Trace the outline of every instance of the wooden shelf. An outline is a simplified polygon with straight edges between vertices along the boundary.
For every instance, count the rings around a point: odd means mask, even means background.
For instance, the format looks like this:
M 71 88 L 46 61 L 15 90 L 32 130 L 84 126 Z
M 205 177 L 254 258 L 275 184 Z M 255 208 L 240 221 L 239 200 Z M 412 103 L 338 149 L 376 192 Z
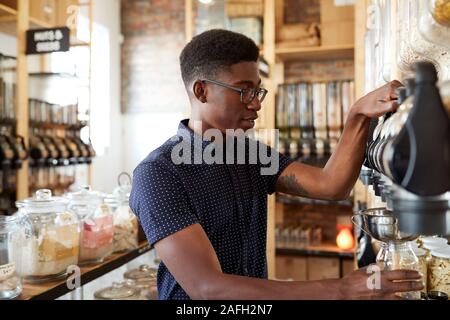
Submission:
M 13 16 L 17 16 L 17 10 L 14 9 L 3 4 L 0 4 L 0 17 L 12 15 Z
M 321 61 L 325 60 L 348 59 L 354 59 L 354 45 L 338 45 L 340 46 L 318 47 L 286 47 L 278 46 L 275 51 L 277 58 L 283 61 L 301 60 L 308 61 Z
M 84 46 L 88 47 L 92 44 L 90 42 L 86 42 L 75 38 L 71 38 L 71 47 L 77 47 Z
M 93 266 L 81 267 L 81 285 L 84 285 L 118 268 L 132 260 L 153 249 L 146 241 L 140 244 L 139 248 L 127 253 L 121 254 L 115 254 L 108 258 L 104 263 Z M 40 284 L 32 284 L 24 283 L 22 293 L 17 300 L 53 300 L 71 291 L 67 286 L 66 279 Z
M 350 199 L 338 201 L 312 199 L 301 197 L 288 195 L 286 194 L 278 193 L 276 197 L 277 198 L 277 202 L 287 204 L 302 205 L 300 204 L 319 205 L 334 205 L 347 206 L 352 207 L 352 200 Z
M 0 3 L 0 31 L 9 35 L 17 36 L 17 10 L 14 9 Z M 46 28 L 50 28 L 55 27 L 47 22 L 38 19 L 33 17 L 29 17 L 30 25 L 30 29 Z
M 281 247 L 277 246 L 276 251 L 276 255 L 305 256 L 310 256 L 331 257 L 335 257 L 347 259 L 354 259 L 354 250 L 343 250 L 339 248 L 334 244 L 330 243 L 325 243 L 320 245 L 299 246 Z

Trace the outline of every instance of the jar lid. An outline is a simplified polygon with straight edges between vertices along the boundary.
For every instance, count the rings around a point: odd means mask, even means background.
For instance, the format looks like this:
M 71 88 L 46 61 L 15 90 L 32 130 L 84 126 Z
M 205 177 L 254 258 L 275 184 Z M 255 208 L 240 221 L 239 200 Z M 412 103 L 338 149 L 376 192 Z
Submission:
M 450 246 L 445 246 L 447 247 L 442 247 L 435 250 L 431 251 L 431 255 L 437 257 L 441 258 L 450 259 Z
M 95 292 L 94 297 L 98 299 L 106 300 L 125 299 L 130 298 L 137 295 L 137 290 L 130 286 L 125 283 L 120 283 L 114 282 L 111 287 L 108 287 Z
M 82 186 L 78 191 L 70 193 L 67 196 L 70 202 L 70 205 L 88 205 L 97 206 L 103 203 L 103 198 L 101 194 L 92 190 L 90 186 Z
M 424 237 L 420 239 L 424 244 L 447 244 L 448 242 L 449 241 L 445 238 L 439 237 Z
M 141 278 L 143 279 L 131 280 L 127 280 L 130 282 L 127 282 L 127 286 L 131 286 L 131 287 L 139 289 L 139 290 L 148 288 L 157 287 L 157 282 L 156 278 Z
M 130 270 L 124 273 L 124 278 L 133 280 L 150 279 L 155 279 L 157 275 L 157 269 L 151 267 L 147 265 L 141 265 L 139 268 Z
M 52 191 L 48 189 L 41 189 L 37 190 L 34 197 L 22 200 L 16 202 L 16 207 L 25 209 L 29 213 L 50 213 L 60 211 L 65 211 L 67 206 L 68 202 L 67 200 L 61 197 L 56 197 L 52 196 Z

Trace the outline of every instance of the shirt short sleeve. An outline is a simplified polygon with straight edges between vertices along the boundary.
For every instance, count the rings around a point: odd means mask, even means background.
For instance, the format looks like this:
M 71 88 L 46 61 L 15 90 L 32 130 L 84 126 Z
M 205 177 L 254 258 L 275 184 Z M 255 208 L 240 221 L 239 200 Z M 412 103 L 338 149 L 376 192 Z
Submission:
M 270 168 L 270 170 L 261 171 L 261 175 L 265 178 L 267 185 L 267 190 L 268 194 L 272 194 L 276 191 L 276 187 L 277 181 L 280 176 L 285 169 L 291 164 L 296 161 L 285 155 L 280 153 L 276 150 L 266 145 L 262 144 L 267 150 L 267 155 L 270 157 L 271 161 L 269 164 L 261 164 L 261 169 L 266 169 Z
M 132 210 L 137 216 L 146 235 L 148 242 L 152 245 L 158 241 L 187 227 L 200 222 L 190 203 L 189 199 L 179 178 L 162 164 L 155 162 L 143 162 L 134 171 L 132 189 L 130 197 L 130 206 Z

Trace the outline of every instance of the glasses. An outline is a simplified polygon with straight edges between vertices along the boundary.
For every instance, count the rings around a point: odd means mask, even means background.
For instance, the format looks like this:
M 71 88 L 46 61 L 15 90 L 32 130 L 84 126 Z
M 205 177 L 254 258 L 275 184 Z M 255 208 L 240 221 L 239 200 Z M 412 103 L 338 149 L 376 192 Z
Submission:
M 205 83 L 210 83 L 218 85 L 235 91 L 240 93 L 240 99 L 242 103 L 247 104 L 251 103 L 255 98 L 258 98 L 259 102 L 262 103 L 266 96 L 268 92 L 269 91 L 263 88 L 257 88 L 259 89 L 254 88 L 244 89 L 232 86 L 225 83 L 219 82 L 218 81 L 205 79 L 206 80 L 201 80 L 201 82 Z

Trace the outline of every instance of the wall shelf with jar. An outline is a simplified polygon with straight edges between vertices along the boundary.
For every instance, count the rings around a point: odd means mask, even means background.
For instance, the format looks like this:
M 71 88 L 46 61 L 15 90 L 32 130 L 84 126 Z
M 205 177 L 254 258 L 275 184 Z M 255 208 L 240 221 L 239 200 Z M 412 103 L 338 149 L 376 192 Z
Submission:
M 82 286 L 93 281 L 118 268 L 138 257 L 154 249 L 145 242 L 140 243 L 138 248 L 126 253 L 120 253 L 114 254 L 109 257 L 101 264 L 93 266 L 85 266 L 80 268 L 81 273 L 80 282 Z M 44 284 L 24 284 L 22 294 L 19 298 L 21 300 L 51 300 L 56 299 L 72 291 L 68 288 L 66 279 L 62 280 L 56 281 Z
M 55 196 L 51 189 L 38 189 L 32 197 L 15 202 L 19 212 L 12 216 L 0 216 L 0 266 L 3 274 L 0 280 L 0 299 L 54 299 L 72 291 L 66 284 L 73 272 L 81 272 L 80 285 L 83 285 L 115 269 L 152 249 L 141 235 L 137 218 L 132 212 L 129 206 L 129 197 L 131 189 L 131 181 L 122 179 L 129 176 L 121 173 L 118 180 L 119 184 L 110 195 L 91 190 L 89 186 L 83 187 L 74 192 L 64 194 L 64 196 Z
M 4 127 L 9 124 L 9 130 L 16 140 L 21 136 L 31 156 L 23 159 L 21 168 L 16 169 L 17 173 L 9 172 L 7 181 L 13 182 L 8 184 L 7 198 L 14 201 L 12 186 L 17 190 L 15 199 L 27 197 L 38 188 L 53 188 L 58 194 L 66 191 L 75 181 L 69 177 L 68 172 L 59 172 L 64 168 L 82 164 L 79 178 L 88 180 L 78 182 L 85 184 L 90 182 L 91 172 L 90 164 L 95 154 L 90 142 L 90 123 L 89 119 L 90 101 L 91 54 L 90 41 L 93 27 L 92 14 L 92 1 L 64 0 L 0 0 L 0 32 L 14 36 L 17 40 L 17 54 L 14 58 L 14 72 L 7 84 L 0 89 L 6 89 L 6 95 L 2 94 L 0 106 L 0 123 Z M 68 53 L 42 55 L 36 59 L 25 54 L 25 32 L 31 29 L 60 27 L 69 26 L 71 47 Z M 83 56 L 83 67 L 81 69 L 74 58 Z M 14 207 L 4 208 L 2 203 L 2 212 L 10 214 Z M 80 46 L 87 47 L 74 55 L 73 49 L 78 50 Z M 54 177 L 67 177 L 56 184 Z M 72 64 L 76 71 L 69 70 Z M 83 91 L 83 99 L 79 96 Z M 16 174 L 16 178 L 8 177 Z M 82 77 L 77 73 L 82 71 Z M 3 74 L 6 69 L 2 66 Z M 2 174 L 7 174 L 3 169 Z

